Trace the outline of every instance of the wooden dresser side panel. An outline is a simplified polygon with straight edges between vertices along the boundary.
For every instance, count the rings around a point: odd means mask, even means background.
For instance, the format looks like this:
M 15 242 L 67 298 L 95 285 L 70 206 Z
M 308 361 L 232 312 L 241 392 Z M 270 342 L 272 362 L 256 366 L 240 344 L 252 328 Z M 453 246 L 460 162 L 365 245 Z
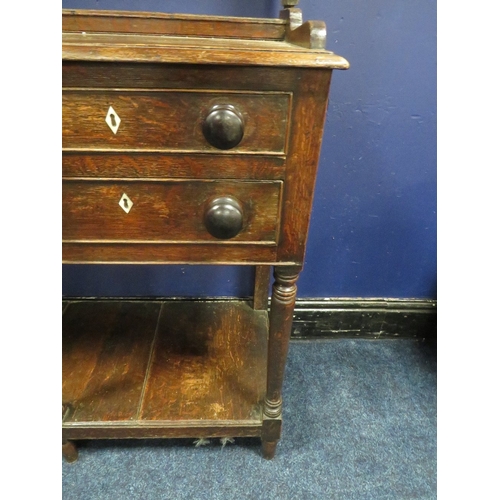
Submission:
M 295 88 L 292 108 L 290 138 L 287 157 L 282 208 L 282 219 L 277 260 L 284 262 L 296 262 L 299 266 L 303 263 L 313 199 L 316 177 L 327 107 L 331 76 L 331 70 L 303 70 L 297 73 L 297 84 Z

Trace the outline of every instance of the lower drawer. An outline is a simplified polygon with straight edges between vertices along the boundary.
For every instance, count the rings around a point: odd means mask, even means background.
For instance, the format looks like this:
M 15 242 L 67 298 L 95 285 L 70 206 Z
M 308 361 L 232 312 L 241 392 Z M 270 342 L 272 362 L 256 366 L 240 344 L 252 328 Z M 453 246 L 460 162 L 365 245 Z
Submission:
M 225 242 L 255 244 L 276 244 L 278 235 L 282 181 L 257 181 L 163 180 L 159 181 L 141 180 L 126 181 L 82 179 L 67 179 L 63 181 L 62 198 L 62 223 L 63 243 L 123 243 L 128 244 L 153 243 L 221 243 Z

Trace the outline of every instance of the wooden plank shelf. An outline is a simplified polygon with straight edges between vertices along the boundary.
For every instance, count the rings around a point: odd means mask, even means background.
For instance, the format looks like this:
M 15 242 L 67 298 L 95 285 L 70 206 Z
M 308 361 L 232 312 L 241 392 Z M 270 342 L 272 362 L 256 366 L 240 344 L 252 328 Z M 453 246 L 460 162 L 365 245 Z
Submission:
M 263 419 L 262 410 L 266 387 L 268 322 L 267 311 L 254 310 L 246 300 L 205 301 L 152 301 L 84 300 L 69 302 L 63 313 L 63 439 L 169 437 L 260 436 Z

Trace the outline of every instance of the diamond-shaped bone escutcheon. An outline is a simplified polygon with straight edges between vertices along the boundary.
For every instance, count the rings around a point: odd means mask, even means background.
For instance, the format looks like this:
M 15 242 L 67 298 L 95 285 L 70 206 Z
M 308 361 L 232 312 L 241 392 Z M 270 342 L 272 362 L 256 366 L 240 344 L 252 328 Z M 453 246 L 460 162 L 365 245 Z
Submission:
M 119 202 L 120 207 L 128 214 L 130 211 L 133 205 L 133 203 L 130 199 L 125 193 L 124 192 Z
M 110 105 L 106 118 L 106 122 L 114 134 L 116 134 L 120 125 L 121 121 L 120 117 L 118 115 L 111 105 Z

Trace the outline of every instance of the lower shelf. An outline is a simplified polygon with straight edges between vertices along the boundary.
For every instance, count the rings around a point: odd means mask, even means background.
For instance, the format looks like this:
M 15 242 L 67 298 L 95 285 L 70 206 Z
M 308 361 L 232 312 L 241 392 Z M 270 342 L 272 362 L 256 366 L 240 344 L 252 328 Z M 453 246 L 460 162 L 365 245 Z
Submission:
M 254 310 L 247 301 L 118 301 L 87 300 L 69 303 L 63 312 L 63 439 L 167 437 L 208 437 L 261 436 L 262 408 L 266 386 L 268 322 L 267 312 Z

